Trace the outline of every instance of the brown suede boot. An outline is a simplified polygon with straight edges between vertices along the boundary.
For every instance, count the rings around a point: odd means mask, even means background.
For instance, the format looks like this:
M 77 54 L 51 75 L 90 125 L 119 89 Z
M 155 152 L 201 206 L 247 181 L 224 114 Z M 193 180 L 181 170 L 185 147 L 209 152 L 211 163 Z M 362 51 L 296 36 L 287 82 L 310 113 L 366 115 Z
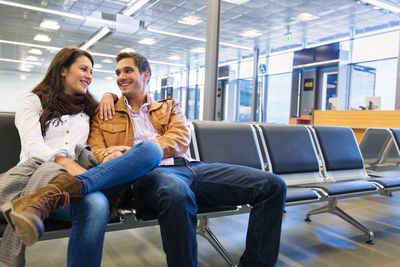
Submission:
M 79 197 L 82 185 L 80 181 L 70 174 L 65 172 L 61 174 L 48 185 L 40 188 L 32 194 L 18 198 L 11 203 L 7 203 L 2 206 L 2 211 L 7 221 L 11 226 L 19 235 L 23 243 L 28 246 L 33 245 L 38 239 L 44 231 L 43 220 L 47 218 L 53 212 L 59 207 L 66 206 L 70 204 L 70 197 Z

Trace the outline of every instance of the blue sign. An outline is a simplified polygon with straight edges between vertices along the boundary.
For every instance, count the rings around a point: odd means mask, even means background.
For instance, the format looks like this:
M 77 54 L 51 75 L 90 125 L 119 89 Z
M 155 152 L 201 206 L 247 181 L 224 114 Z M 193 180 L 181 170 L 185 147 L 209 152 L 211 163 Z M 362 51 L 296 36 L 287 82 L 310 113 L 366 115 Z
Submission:
M 265 74 L 267 69 L 266 64 L 260 64 L 259 67 L 259 71 L 261 74 Z

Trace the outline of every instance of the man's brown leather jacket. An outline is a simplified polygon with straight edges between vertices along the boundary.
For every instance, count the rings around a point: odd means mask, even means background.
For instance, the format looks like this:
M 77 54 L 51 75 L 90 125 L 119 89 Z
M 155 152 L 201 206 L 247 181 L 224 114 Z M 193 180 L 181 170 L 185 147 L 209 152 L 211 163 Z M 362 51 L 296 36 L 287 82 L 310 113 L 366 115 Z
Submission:
M 160 101 L 151 101 L 148 113 L 149 118 L 152 124 L 160 136 L 150 140 L 159 144 L 163 151 L 163 159 L 180 155 L 188 150 L 191 136 L 189 128 L 187 124 L 186 119 L 178 103 L 174 100 L 162 100 Z M 121 97 L 115 105 L 115 115 L 111 120 L 105 121 L 99 119 L 99 114 L 97 114 L 92 121 L 88 143 L 92 148 L 92 151 L 100 163 L 102 162 L 104 157 L 101 153 L 107 148 L 111 146 L 117 146 L 122 145 L 131 147 L 133 143 L 134 131 L 133 133 L 132 121 L 128 111 L 125 106 L 124 97 Z

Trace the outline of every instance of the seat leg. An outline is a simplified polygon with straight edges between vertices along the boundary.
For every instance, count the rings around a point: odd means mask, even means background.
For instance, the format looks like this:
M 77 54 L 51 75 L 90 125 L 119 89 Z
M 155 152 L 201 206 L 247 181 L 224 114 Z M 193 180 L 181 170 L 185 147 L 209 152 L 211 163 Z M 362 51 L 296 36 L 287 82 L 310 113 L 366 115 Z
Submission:
M 329 209 L 329 205 L 325 205 L 327 206 L 323 206 L 310 211 L 306 213 L 306 218 L 304 220 L 308 222 L 310 222 L 311 221 L 310 216 L 313 215 L 322 213 L 329 212 L 330 208 Z
M 344 220 L 360 230 L 365 233 L 368 237 L 368 241 L 365 241 L 369 244 L 375 244 L 373 231 L 371 231 L 367 228 L 352 217 L 340 208 L 336 206 L 335 207 L 335 208 L 329 212 L 338 216 Z
M 308 212 L 306 215 L 305 221 L 311 221 L 310 216 L 316 214 L 325 213 L 323 212 L 328 212 L 337 216 L 338 216 L 363 232 L 368 236 L 368 240 L 367 243 L 370 244 L 375 244 L 373 231 L 371 231 L 352 217 L 340 208 L 337 205 L 337 198 L 333 198 L 328 201 L 328 205 L 318 208 Z
M 232 257 L 230 255 L 225 249 L 214 234 L 213 233 L 209 227 L 209 220 L 208 216 L 202 216 L 200 217 L 199 218 L 199 222 L 197 228 L 197 234 L 201 236 L 208 241 L 225 260 L 230 266 L 236 266 L 233 261 Z

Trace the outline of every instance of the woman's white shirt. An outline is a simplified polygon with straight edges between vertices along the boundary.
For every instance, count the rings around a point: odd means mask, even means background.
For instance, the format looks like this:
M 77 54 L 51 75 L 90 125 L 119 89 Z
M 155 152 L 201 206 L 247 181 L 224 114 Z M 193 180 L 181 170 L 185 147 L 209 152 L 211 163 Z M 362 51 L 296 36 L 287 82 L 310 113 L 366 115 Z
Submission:
M 62 123 L 55 119 L 51 122 L 44 138 L 41 133 L 41 126 L 39 120 L 43 110 L 39 97 L 33 93 L 28 93 L 21 96 L 17 105 L 15 120 L 15 124 L 19 132 L 21 143 L 20 163 L 32 157 L 36 157 L 46 161 L 53 161 L 55 156 L 62 153 L 66 155 L 68 158 L 75 159 L 74 149 L 77 144 L 85 145 L 89 134 L 90 122 L 89 116 L 83 112 L 73 115 L 65 115 L 61 116 Z

